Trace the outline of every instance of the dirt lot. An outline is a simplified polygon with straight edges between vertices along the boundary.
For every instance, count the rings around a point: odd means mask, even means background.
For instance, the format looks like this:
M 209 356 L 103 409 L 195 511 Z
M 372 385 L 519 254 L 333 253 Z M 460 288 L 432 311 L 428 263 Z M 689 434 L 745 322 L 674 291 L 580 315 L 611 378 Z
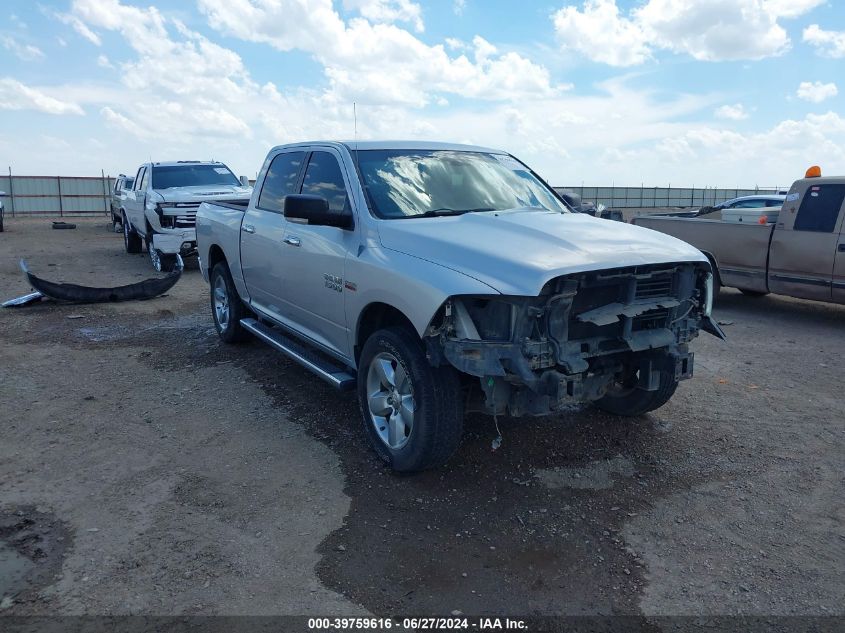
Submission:
M 214 335 L 203 280 L 193 267 L 167 296 L 146 302 L 93 306 L 45 304 L 0 311 L 0 609 L 6 614 L 447 614 L 456 609 L 468 614 L 842 614 L 845 603 L 845 407 L 842 397 L 845 352 L 845 307 L 773 297 L 753 299 L 723 290 L 716 312 L 730 338 L 729 344 L 704 335 L 695 342 L 696 374 L 662 410 L 634 421 L 618 420 L 590 409 L 552 418 L 502 420 L 503 446 L 492 453 L 493 423 L 484 417 L 470 417 L 463 447 L 446 468 L 414 476 L 395 476 L 380 465 L 363 443 L 355 403 L 259 343 L 229 348 Z M 0 299 L 28 291 L 16 263 L 24 256 L 34 272 L 52 280 L 104 285 L 127 283 L 152 275 L 145 255 L 128 256 L 104 219 L 78 221 L 77 230 L 53 231 L 48 220 L 7 220 L 7 232 L 0 234 Z

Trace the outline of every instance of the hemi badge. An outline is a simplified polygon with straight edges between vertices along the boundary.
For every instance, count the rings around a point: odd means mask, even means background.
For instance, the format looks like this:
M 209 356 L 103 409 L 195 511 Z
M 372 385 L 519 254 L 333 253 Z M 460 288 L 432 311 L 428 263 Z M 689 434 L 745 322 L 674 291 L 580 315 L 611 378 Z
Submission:
M 357 291 L 357 286 L 354 282 L 346 281 L 344 285 L 347 290 L 353 291 Z

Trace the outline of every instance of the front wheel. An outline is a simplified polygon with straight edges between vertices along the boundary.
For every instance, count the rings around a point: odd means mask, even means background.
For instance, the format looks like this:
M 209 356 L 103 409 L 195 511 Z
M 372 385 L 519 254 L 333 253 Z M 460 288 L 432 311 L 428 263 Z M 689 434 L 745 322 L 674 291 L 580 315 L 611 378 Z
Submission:
M 628 417 L 639 416 L 662 407 L 669 401 L 677 389 L 678 382 L 673 372 L 664 369 L 660 374 L 659 387 L 653 391 L 647 391 L 635 386 L 626 386 L 622 384 L 616 384 L 605 396 L 593 403 L 596 407 L 611 414 Z
M 358 393 L 365 433 L 369 442 L 379 456 L 395 470 L 401 472 L 413 472 L 438 467 L 446 462 L 459 445 L 463 426 L 463 409 L 457 371 L 450 367 L 432 367 L 428 361 L 422 344 L 415 334 L 407 329 L 394 327 L 377 331 L 366 341 L 360 357 L 358 377 Z
M 157 272 L 171 272 L 176 269 L 177 261 L 177 254 L 166 254 L 155 248 L 154 248 L 152 240 L 147 240 L 146 244 L 150 260 L 153 267 Z
M 221 339 L 227 343 L 236 343 L 247 339 L 248 333 L 241 325 L 240 321 L 247 316 L 247 312 L 238 295 L 226 262 L 219 262 L 213 267 L 210 277 L 210 299 L 212 314 L 216 330 Z

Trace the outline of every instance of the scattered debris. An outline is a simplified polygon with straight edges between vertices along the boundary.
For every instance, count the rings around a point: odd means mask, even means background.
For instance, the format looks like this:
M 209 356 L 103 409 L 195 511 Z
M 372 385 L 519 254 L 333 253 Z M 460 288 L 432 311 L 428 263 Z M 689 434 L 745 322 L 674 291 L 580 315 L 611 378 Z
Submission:
M 734 321 L 724 320 L 720 320 L 719 322 L 718 320 L 718 325 L 723 326 L 729 326 L 734 324 Z
M 67 223 L 63 221 L 52 221 L 52 229 L 76 229 L 76 224 L 71 223 Z
M 2 303 L 2 307 L 16 307 L 30 304 L 39 301 L 45 296 L 36 291 L 6 301 Z

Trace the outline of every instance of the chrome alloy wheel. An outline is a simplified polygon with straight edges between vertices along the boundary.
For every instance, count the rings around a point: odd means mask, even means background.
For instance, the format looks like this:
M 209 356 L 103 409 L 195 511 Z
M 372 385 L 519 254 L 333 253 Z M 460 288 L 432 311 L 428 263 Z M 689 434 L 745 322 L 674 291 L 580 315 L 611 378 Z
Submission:
M 415 407 L 410 378 L 396 357 L 386 352 L 381 352 L 373 358 L 368 369 L 366 385 L 368 405 L 371 420 L 378 436 L 385 445 L 394 450 L 400 449 L 408 442 L 413 428 Z
M 225 280 L 222 275 L 218 275 L 214 281 L 213 294 L 215 316 L 218 324 L 222 330 L 226 330 L 228 326 L 230 313 L 229 302 Z
M 152 242 L 149 242 L 147 247 L 150 260 L 153 267 L 157 272 L 162 272 L 162 264 L 160 251 L 159 251 L 153 247 Z

